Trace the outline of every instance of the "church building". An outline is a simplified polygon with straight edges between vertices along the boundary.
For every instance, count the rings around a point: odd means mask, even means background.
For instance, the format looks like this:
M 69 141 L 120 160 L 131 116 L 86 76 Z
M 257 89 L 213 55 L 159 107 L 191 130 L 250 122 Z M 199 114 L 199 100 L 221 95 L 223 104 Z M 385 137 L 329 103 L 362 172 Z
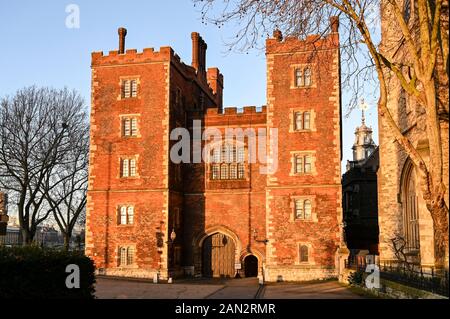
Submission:
M 346 172 L 342 175 L 344 231 L 346 244 L 353 256 L 357 254 L 362 250 L 366 251 L 372 255 L 378 255 L 378 238 L 379 234 L 378 221 L 377 186 L 377 173 L 379 166 L 379 150 L 372 138 L 372 128 L 367 126 L 365 122 L 364 109 L 362 112 L 362 123 L 355 131 L 355 141 L 353 145 L 353 161 L 347 161 Z

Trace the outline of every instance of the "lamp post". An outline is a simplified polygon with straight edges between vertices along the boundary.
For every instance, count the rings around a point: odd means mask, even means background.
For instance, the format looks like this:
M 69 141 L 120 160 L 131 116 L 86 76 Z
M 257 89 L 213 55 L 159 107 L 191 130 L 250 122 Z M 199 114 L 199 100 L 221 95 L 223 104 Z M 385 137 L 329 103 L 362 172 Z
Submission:
M 174 229 L 172 229 L 172 231 L 170 235 L 169 240 L 167 243 L 169 244 L 170 253 L 169 272 L 169 276 L 168 283 L 172 283 L 173 270 L 174 262 L 174 249 L 173 249 L 175 238 L 176 240 L 176 234 Z

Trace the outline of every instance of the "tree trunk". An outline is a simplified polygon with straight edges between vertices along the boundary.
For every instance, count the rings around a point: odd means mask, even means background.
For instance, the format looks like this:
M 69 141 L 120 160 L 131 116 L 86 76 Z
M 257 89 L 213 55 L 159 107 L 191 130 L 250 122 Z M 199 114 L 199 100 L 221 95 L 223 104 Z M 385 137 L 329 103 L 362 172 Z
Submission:
M 424 185 L 426 189 L 423 196 L 433 221 L 435 248 L 435 264 L 436 268 L 441 269 L 446 266 L 445 258 L 448 247 L 448 215 L 449 211 L 444 199 L 447 190 L 443 182 L 443 155 L 442 150 L 441 127 L 438 115 L 437 100 L 437 94 L 434 81 L 430 79 L 424 85 L 425 94 L 427 103 L 426 108 L 427 131 L 430 155 L 430 166 L 428 178 L 425 176 Z
M 64 249 L 65 251 L 69 251 L 70 241 L 70 237 L 71 237 L 69 233 L 65 233 L 63 234 L 64 236 Z
M 430 211 L 433 222 L 435 247 L 435 265 L 437 269 L 442 269 L 448 266 L 446 259 L 446 255 L 448 251 L 449 239 L 449 234 L 448 215 L 449 211 L 444 200 L 442 196 L 437 195 L 435 201 L 426 203 L 429 211 Z
M 28 246 L 32 244 L 34 236 L 31 231 L 22 228 L 20 231 L 21 231 L 21 245 L 24 246 Z

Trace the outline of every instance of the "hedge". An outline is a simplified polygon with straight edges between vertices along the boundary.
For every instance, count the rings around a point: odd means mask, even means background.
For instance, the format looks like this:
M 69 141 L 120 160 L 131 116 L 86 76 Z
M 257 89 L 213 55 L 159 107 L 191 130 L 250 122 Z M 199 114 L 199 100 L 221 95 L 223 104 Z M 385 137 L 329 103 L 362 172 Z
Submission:
M 32 246 L 18 247 L 9 248 L 0 246 L 0 299 L 9 298 L 31 299 L 64 298 L 94 298 L 95 270 L 93 261 L 89 258 L 78 252 L 71 252 L 49 249 L 44 249 Z M 78 265 L 80 272 L 80 288 L 75 288 L 69 289 L 66 285 L 66 279 L 71 273 L 66 273 L 66 267 L 71 264 Z

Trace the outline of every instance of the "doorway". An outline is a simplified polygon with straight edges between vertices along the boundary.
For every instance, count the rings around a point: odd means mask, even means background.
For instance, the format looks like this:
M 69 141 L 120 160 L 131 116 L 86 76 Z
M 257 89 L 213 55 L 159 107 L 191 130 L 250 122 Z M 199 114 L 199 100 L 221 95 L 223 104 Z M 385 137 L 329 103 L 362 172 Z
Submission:
M 221 233 L 216 233 L 204 239 L 203 246 L 203 276 L 208 277 L 212 277 L 233 278 L 235 274 L 235 245 L 233 240 L 229 237 Z
M 245 277 L 257 277 L 258 275 L 258 258 L 253 255 L 248 255 L 244 260 L 244 265 Z

